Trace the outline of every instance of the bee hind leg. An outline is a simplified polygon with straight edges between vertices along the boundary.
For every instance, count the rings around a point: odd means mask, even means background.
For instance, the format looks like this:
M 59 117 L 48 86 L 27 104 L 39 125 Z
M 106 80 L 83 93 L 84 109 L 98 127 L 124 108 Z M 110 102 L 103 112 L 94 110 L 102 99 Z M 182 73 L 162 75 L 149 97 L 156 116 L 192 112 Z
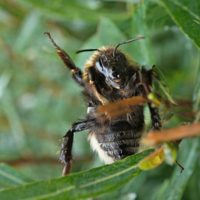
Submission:
M 160 117 L 158 111 L 159 110 L 155 107 L 152 107 L 150 102 L 149 104 L 148 102 L 149 109 L 151 114 L 152 126 L 155 130 L 160 130 L 162 126 L 161 122 L 160 121 Z
M 72 148 L 73 144 L 74 132 L 77 132 L 85 130 L 91 128 L 93 126 L 94 126 L 95 121 L 93 120 L 84 120 L 86 121 L 79 122 L 72 124 L 71 128 L 70 129 L 65 135 L 63 138 L 63 141 L 61 146 L 61 150 L 60 161 L 64 163 L 65 166 L 64 167 L 62 174 L 62 176 L 64 176 L 70 173 L 72 162 Z
M 159 114 L 158 109 L 157 107 L 153 107 L 151 103 L 148 103 L 148 106 L 150 111 L 152 123 L 152 127 L 156 130 L 160 130 L 162 126 L 160 119 L 160 118 Z M 149 86 L 147 84 L 143 83 L 139 83 L 137 86 L 140 94 L 146 99 L 148 99 L 148 95 L 151 91 Z
M 63 162 L 65 166 L 64 167 L 62 174 L 62 176 L 64 176 L 70 173 L 72 161 L 72 149 L 74 134 L 74 132 L 70 129 L 63 138 L 63 141 L 61 147 L 61 154 L 60 158 L 61 162 Z

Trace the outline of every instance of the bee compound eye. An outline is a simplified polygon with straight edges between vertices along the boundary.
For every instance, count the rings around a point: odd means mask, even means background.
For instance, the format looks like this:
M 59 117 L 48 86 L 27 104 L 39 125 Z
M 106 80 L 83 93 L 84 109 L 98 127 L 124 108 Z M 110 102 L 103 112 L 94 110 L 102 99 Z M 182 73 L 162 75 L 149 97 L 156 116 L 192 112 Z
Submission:
M 112 73 L 113 77 L 118 78 L 120 78 L 120 74 L 116 71 L 115 71 Z

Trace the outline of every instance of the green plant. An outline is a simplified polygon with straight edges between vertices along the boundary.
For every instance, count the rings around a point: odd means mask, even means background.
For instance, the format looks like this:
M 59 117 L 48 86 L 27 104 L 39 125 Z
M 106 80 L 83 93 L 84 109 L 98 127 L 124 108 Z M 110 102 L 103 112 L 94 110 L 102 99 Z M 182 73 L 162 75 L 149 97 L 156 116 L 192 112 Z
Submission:
M 80 90 L 69 77 L 69 72 L 65 70 L 49 40 L 43 33 L 49 30 L 56 42 L 71 55 L 77 65 L 82 67 L 91 53 L 86 53 L 76 56 L 75 52 L 80 49 L 89 48 L 97 48 L 104 45 L 114 45 L 118 43 L 139 36 L 146 36 L 145 40 L 120 47 L 141 65 L 146 65 L 150 68 L 155 63 L 162 72 L 168 81 L 173 96 L 181 96 L 182 99 L 193 100 L 193 107 L 195 112 L 199 112 L 200 92 L 199 60 L 200 36 L 200 2 L 196 0 L 191 1 L 187 0 L 157 0 L 99 1 L 89 0 L 85 1 L 43 0 L 1 0 L 0 5 L 0 66 L 1 70 L 0 81 L 0 119 L 1 123 L 0 136 L 0 160 L 14 166 L 17 170 L 5 164 L 0 164 L 0 199 L 55 199 L 84 198 L 95 197 L 95 199 L 127 199 L 129 193 L 136 193 L 139 199 L 185 199 L 198 200 L 200 195 L 198 187 L 199 180 L 198 159 L 200 154 L 198 138 L 184 139 L 180 145 L 178 161 L 186 168 L 181 175 L 178 167 L 170 167 L 164 163 L 156 169 L 149 171 L 143 171 L 137 168 L 136 163 L 152 151 L 150 150 L 118 162 L 110 166 L 104 166 L 84 172 L 72 174 L 68 177 L 60 178 L 62 164 L 58 164 L 58 157 L 56 153 L 60 148 L 60 140 L 71 124 L 75 120 L 86 112 Z M 75 138 L 74 154 L 76 162 L 73 166 L 73 172 L 84 171 L 101 165 L 97 157 L 90 150 L 86 140 L 86 133 L 76 133 Z M 171 120 L 164 124 L 165 128 L 171 128 L 182 122 L 189 122 L 194 121 L 175 115 Z

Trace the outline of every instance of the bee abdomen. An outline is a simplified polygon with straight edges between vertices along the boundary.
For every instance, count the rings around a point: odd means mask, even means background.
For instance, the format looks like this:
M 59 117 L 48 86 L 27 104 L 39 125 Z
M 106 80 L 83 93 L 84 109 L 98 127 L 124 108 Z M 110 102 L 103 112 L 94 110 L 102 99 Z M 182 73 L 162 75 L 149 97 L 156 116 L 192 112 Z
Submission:
M 140 137 L 138 138 L 133 138 L 122 140 L 117 140 L 113 142 L 109 142 L 99 143 L 100 147 L 105 151 L 108 156 L 111 156 L 114 160 L 114 161 L 122 159 L 130 155 L 137 153 L 139 145 Z
M 133 126 L 131 130 L 121 131 L 116 132 L 111 129 L 109 129 L 103 133 L 94 132 L 90 132 L 89 135 L 90 142 L 93 149 L 93 150 L 97 151 L 101 160 L 107 164 L 109 164 L 115 161 L 120 160 L 130 155 L 137 153 L 139 146 L 139 142 L 143 132 L 143 126 L 135 128 Z

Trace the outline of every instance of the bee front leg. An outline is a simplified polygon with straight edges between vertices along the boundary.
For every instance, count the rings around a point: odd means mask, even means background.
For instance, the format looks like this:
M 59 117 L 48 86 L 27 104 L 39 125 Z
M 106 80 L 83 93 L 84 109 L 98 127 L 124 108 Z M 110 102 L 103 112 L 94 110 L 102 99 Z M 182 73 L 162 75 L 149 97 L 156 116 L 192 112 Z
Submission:
M 45 33 L 50 39 L 52 43 L 56 48 L 57 49 L 57 53 L 62 61 L 66 68 L 70 69 L 72 72 L 72 76 L 77 83 L 81 86 L 84 86 L 82 77 L 82 73 L 81 70 L 77 67 L 76 66 L 73 61 L 68 54 L 55 43 L 51 36 L 49 32 L 45 32 Z
M 81 86 L 84 86 L 83 81 L 82 74 L 83 76 L 83 74 L 79 68 L 75 66 L 75 65 L 70 57 L 64 50 L 61 49 L 57 51 L 57 53 L 61 59 L 65 66 L 67 68 L 71 69 L 72 75 L 72 76 L 77 83 Z
M 74 132 L 77 132 L 85 130 L 90 128 L 94 126 L 95 124 L 95 120 L 93 119 L 89 120 L 85 120 L 87 121 L 78 122 L 73 124 L 72 125 L 70 129 L 65 135 L 63 138 L 63 141 L 61 147 L 61 154 L 60 158 L 61 162 L 63 162 L 65 166 L 64 167 L 62 174 L 62 176 L 64 176 L 70 173 L 72 162 L 72 148 L 73 144 Z

